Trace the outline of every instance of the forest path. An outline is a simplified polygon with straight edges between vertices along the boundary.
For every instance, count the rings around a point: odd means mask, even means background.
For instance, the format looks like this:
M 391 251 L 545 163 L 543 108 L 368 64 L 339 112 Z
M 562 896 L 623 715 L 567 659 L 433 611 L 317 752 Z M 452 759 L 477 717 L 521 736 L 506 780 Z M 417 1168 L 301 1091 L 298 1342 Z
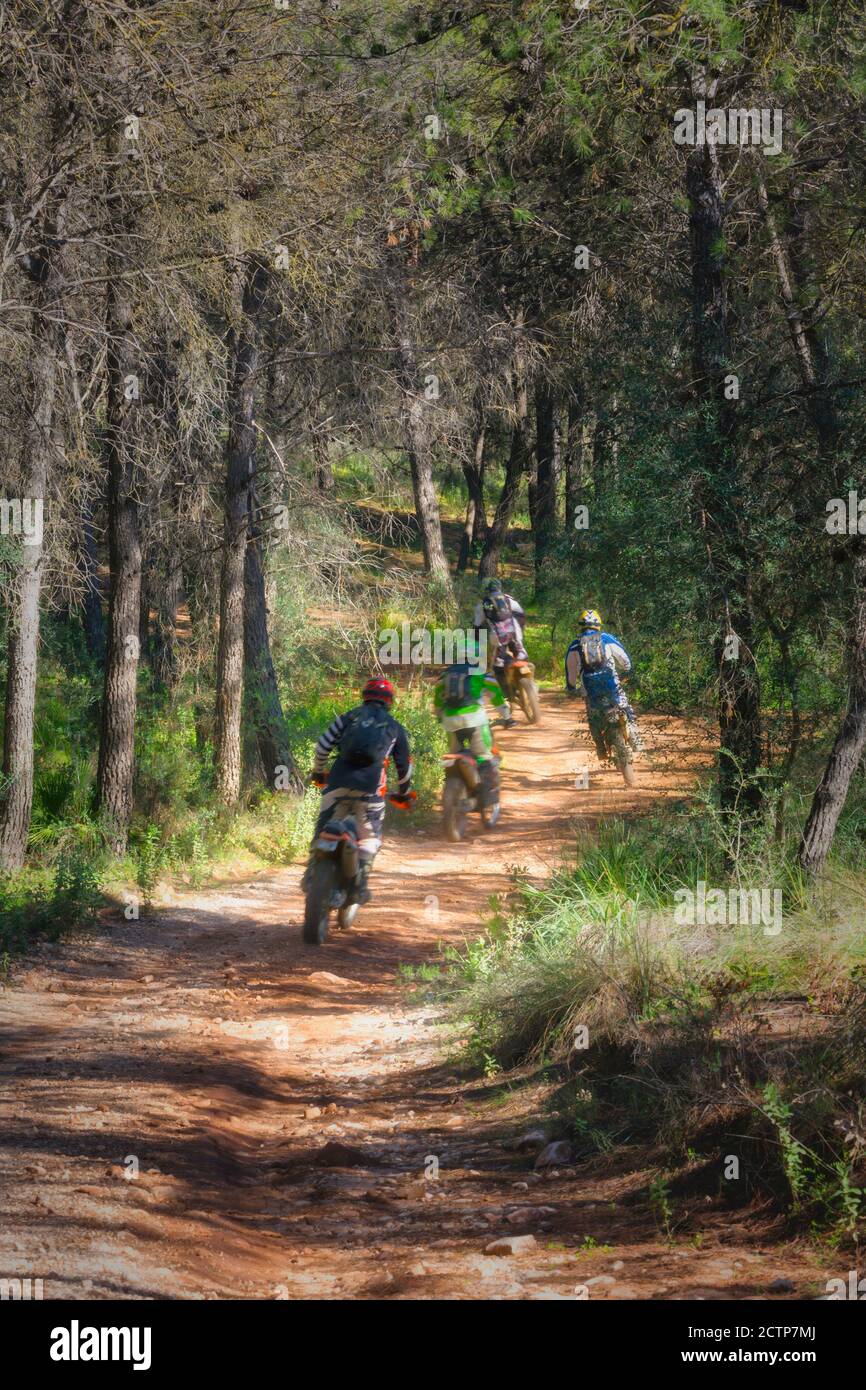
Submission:
M 509 1140 L 541 1115 L 530 1089 L 511 1092 L 493 1080 L 458 1081 L 433 1006 L 414 1003 L 399 968 L 434 960 L 437 942 L 456 944 L 479 933 L 490 895 L 507 891 L 509 865 L 542 877 L 554 863 L 574 819 L 650 809 L 692 787 L 710 752 L 696 724 L 655 715 L 642 719 L 648 745 L 635 790 L 625 790 L 616 771 L 597 771 L 579 704 L 545 694 L 542 725 L 503 732 L 503 817 L 490 836 L 473 824 L 467 843 L 447 845 L 435 825 L 388 834 L 373 877 L 374 898 L 354 927 L 315 950 L 300 942 L 300 867 L 261 874 L 255 880 L 188 894 L 154 917 L 48 947 L 25 961 L 0 999 L 0 1084 L 5 1097 L 0 1156 L 0 1276 L 43 1278 L 45 1298 L 576 1298 L 588 1291 L 592 1298 L 761 1296 L 781 1277 L 786 1297 L 818 1288 L 816 1261 L 807 1248 L 778 1242 L 756 1214 L 701 1209 L 701 1242 L 663 1242 L 642 1193 L 649 1174 L 600 1160 L 539 1175 Z M 498 1236 L 534 1235 L 536 1248 L 510 1257 L 484 1253 Z M 590 788 L 575 789 L 576 773 L 589 766 Z

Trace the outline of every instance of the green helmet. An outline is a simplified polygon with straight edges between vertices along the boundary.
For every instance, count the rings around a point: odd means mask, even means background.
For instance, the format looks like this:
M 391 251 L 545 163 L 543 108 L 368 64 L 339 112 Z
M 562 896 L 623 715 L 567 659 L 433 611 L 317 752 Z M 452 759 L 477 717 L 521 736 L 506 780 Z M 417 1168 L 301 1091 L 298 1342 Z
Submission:
M 486 581 L 484 587 L 484 592 L 485 596 L 496 594 L 502 592 L 502 583 L 497 579 L 493 578 Z

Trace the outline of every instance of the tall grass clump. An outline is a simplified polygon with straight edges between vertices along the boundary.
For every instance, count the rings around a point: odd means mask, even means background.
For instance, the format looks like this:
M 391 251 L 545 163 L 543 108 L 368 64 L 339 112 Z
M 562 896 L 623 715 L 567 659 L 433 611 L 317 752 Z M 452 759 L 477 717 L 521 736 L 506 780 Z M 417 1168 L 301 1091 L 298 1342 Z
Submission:
M 499 913 L 488 935 L 451 954 L 452 1008 L 471 1063 L 506 1068 L 527 1063 L 559 1064 L 563 1085 L 560 1109 L 565 1129 L 578 1144 L 602 1151 L 626 1139 L 664 1147 L 673 1163 L 700 1155 L 738 1154 L 749 1175 L 738 1191 L 769 1190 L 789 1211 L 826 1227 L 850 1229 L 866 1173 L 866 911 L 865 874 L 851 870 L 844 847 L 861 815 L 855 799 L 850 824 L 842 830 L 843 853 L 820 888 L 804 883 L 789 854 L 770 833 L 741 839 L 739 858 L 730 867 L 731 831 L 707 804 L 682 809 L 659 820 L 603 825 L 594 839 L 582 837 L 563 866 L 542 885 L 516 878 L 507 911 Z M 781 919 L 684 921 L 682 889 L 693 892 L 700 881 L 713 888 L 781 892 Z

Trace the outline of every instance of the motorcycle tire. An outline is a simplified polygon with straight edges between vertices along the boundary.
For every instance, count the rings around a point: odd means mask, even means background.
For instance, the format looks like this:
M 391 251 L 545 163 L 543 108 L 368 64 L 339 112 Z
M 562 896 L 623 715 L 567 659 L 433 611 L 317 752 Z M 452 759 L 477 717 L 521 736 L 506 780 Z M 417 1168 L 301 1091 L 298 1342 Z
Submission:
M 332 900 L 337 884 L 337 872 L 334 863 L 328 859 L 323 859 L 314 863 L 309 874 L 309 883 L 306 894 L 305 911 L 302 933 L 304 943 L 318 946 L 323 945 L 327 937 Z
M 470 803 L 462 777 L 451 776 L 446 778 L 443 793 L 443 826 L 446 839 L 452 842 L 459 842 L 465 835 Z

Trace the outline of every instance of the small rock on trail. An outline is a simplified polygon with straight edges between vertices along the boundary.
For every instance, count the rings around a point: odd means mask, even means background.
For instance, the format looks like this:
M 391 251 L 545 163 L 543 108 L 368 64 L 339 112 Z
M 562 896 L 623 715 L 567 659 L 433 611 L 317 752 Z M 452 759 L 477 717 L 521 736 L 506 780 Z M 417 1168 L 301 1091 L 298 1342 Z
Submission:
M 513 1235 L 500 1237 L 489 1243 L 484 1249 L 485 1255 L 511 1255 L 529 1253 L 537 1248 L 536 1238 L 531 1234 L 515 1236 Z
M 539 1151 L 547 1145 L 548 1137 L 545 1131 L 541 1129 L 532 1129 L 523 1134 L 513 1141 L 512 1147 L 517 1152 L 526 1152 Z

